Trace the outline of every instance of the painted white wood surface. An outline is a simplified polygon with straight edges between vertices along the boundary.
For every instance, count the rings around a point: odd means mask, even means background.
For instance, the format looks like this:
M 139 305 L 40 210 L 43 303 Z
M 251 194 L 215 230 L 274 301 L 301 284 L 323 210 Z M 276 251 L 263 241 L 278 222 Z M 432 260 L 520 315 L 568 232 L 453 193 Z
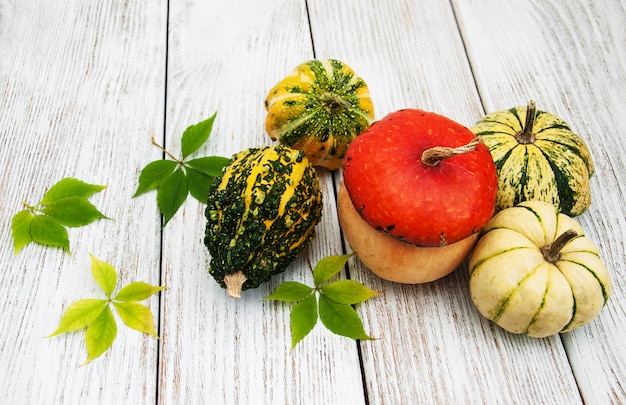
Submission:
M 620 113 L 626 103 L 626 13 L 620 1 L 525 2 L 486 0 L 421 1 L 309 0 L 168 1 L 112 2 L 0 0 L 0 219 L 0 314 L 0 399 L 8 403 L 266 403 L 270 404 L 521 403 L 626 403 L 626 352 L 622 340 L 626 332 L 624 283 L 626 230 L 624 150 L 620 135 L 626 131 L 626 120 Z M 358 306 L 368 331 L 380 340 L 357 343 L 331 334 L 319 326 L 290 353 L 289 307 L 260 300 L 284 280 L 312 281 L 307 262 L 344 251 L 332 194 L 342 175 L 320 172 L 326 197 L 324 217 L 312 248 L 286 272 L 238 300 L 230 299 L 205 271 L 210 259 L 202 243 L 204 228 L 203 205 L 189 199 L 161 234 L 154 194 L 131 199 L 140 168 L 161 155 L 149 142 L 152 135 L 177 154 L 182 130 L 218 111 L 212 139 L 200 153 L 227 156 L 244 148 L 271 143 L 263 129 L 265 92 L 296 65 L 313 57 L 343 59 L 367 80 L 374 98 L 377 118 L 402 107 L 415 107 L 442 113 L 468 126 L 487 111 L 514 106 L 534 98 L 541 108 L 560 114 L 588 142 L 596 162 L 592 208 L 579 219 L 599 247 L 614 276 L 614 292 L 609 304 L 594 323 L 564 336 L 538 340 L 508 334 L 480 317 L 467 296 L 467 265 L 440 281 L 420 286 L 402 286 L 377 279 L 355 259 L 350 259 L 349 276 L 386 293 Z M 113 349 L 87 366 L 79 367 L 86 357 L 83 332 L 44 339 L 55 328 L 64 309 L 74 300 L 100 294 L 89 270 L 89 252 L 117 266 L 123 283 L 137 279 L 169 287 L 148 303 L 158 318 L 160 341 L 121 327 Z M 51 184 L 68 175 L 109 187 L 91 200 L 113 219 L 70 231 L 72 256 L 31 244 L 14 257 L 9 224 L 24 199 L 33 203 Z

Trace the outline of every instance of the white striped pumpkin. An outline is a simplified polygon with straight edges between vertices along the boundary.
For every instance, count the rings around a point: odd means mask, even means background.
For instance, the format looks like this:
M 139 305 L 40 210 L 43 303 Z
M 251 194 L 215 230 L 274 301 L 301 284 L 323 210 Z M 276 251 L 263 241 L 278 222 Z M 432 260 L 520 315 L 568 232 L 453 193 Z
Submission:
M 524 334 L 534 337 L 544 337 L 571 330 L 586 324 L 595 318 L 606 303 L 612 291 L 611 275 L 601 260 L 597 246 L 584 235 L 584 231 L 577 221 L 561 213 L 551 204 L 539 201 L 528 201 L 499 212 L 486 224 L 469 260 L 471 298 L 481 314 L 509 332 Z
M 496 211 L 514 206 L 523 201 L 532 200 L 541 200 L 555 205 L 563 213 L 570 216 L 577 216 L 586 210 L 591 204 L 591 194 L 589 180 L 594 172 L 594 165 L 589 150 L 581 138 L 573 132 L 565 122 L 553 114 L 544 111 L 536 110 L 535 103 L 530 101 L 528 107 L 522 106 L 491 113 L 479 120 L 470 130 L 480 137 L 491 152 L 498 174 L 498 191 L 496 199 Z

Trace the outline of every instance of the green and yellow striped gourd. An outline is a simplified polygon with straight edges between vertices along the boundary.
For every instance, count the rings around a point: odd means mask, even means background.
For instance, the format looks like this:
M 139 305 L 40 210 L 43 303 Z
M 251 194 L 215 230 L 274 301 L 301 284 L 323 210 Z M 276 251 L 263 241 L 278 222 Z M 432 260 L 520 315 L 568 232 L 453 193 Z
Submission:
M 277 140 L 282 144 L 292 148 L 302 150 L 313 165 L 335 170 L 342 165 L 344 156 L 350 142 L 370 125 L 374 117 L 374 110 L 368 87 L 363 79 L 355 74 L 353 70 L 343 62 L 333 59 L 326 60 L 313 60 L 300 64 L 287 76 L 276 84 L 268 93 L 265 100 L 266 115 L 265 128 L 272 140 Z
M 204 242 L 211 256 L 209 272 L 221 286 L 228 289 L 229 296 L 239 297 L 241 290 L 255 288 L 275 274 L 282 272 L 300 255 L 315 235 L 315 227 L 322 217 L 323 197 L 316 171 L 301 151 L 278 145 L 270 147 L 251 148 L 234 155 L 219 177 L 215 178 L 210 189 L 205 213 L 207 220 Z
M 469 260 L 471 298 L 481 314 L 507 331 L 539 338 L 573 330 L 590 322 L 597 316 L 608 300 L 612 291 L 612 277 L 601 259 L 597 246 L 585 236 L 582 228 L 576 220 L 559 212 L 553 205 L 542 201 L 528 201 L 499 212 L 486 224 Z
M 477 122 L 470 130 L 480 137 L 491 152 L 498 174 L 498 189 L 496 204 L 496 210 L 512 207 L 523 201 L 532 200 L 541 200 L 552 204 L 566 215 L 575 216 L 585 211 L 591 205 L 591 193 L 589 180 L 594 173 L 594 166 L 590 152 L 581 138 L 573 132 L 565 122 L 553 114 L 535 109 L 535 104 L 532 100 L 527 107 L 517 107 L 488 114 Z

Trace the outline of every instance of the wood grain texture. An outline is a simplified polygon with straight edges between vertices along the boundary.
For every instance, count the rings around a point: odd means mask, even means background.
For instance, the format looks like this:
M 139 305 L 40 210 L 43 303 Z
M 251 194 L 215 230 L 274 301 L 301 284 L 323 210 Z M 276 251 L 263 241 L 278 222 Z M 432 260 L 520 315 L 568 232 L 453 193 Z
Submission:
M 73 333 L 46 339 L 56 328 L 64 310 L 77 299 L 103 296 L 91 275 L 89 253 L 114 265 L 120 273 L 119 283 L 134 280 L 159 284 L 159 222 L 154 201 L 131 200 L 139 170 L 150 157 L 157 159 L 161 154 L 150 145 L 150 136 L 163 137 L 165 2 L 147 1 L 126 2 L 40 1 L 4 1 L 0 3 L 0 89 L 0 161 L 3 169 L 0 178 L 0 210 L 2 221 L 0 247 L 0 297 L 0 395 L 5 403 L 91 403 L 103 398 L 108 402 L 148 403 L 155 401 L 157 341 L 121 326 L 112 350 L 86 367 L 80 367 L 87 357 L 83 332 Z M 91 198 L 92 202 L 113 220 L 99 221 L 86 227 L 68 230 L 72 255 L 30 244 L 14 257 L 9 219 L 22 208 L 22 200 L 36 204 L 47 189 L 63 177 L 76 177 L 91 183 L 108 185 L 107 189 Z M 158 300 L 157 296 L 148 302 L 153 312 L 158 312 Z
M 209 256 L 202 240 L 206 223 L 202 205 L 194 202 L 186 204 L 182 213 L 168 224 L 164 232 L 164 279 L 169 288 L 163 299 L 163 343 L 160 368 L 161 389 L 158 397 L 164 403 L 209 403 L 213 400 L 231 404 L 243 403 L 294 404 L 314 402 L 328 404 L 363 404 L 363 393 L 357 349 L 354 341 L 332 335 L 320 326 L 290 353 L 289 306 L 263 300 L 281 281 L 294 280 L 312 284 L 312 277 L 308 262 L 315 263 L 323 256 L 343 253 L 335 211 L 332 177 L 328 172 L 320 171 L 325 200 L 322 223 L 316 227 L 317 236 L 306 255 L 293 263 L 287 271 L 256 289 L 245 291 L 239 300 L 228 297 L 208 273 Z M 168 145 L 177 150 L 179 137 L 186 126 L 218 110 L 216 122 L 206 153 L 227 156 L 244 149 L 273 143 L 264 130 L 265 110 L 263 104 L 267 91 L 297 65 L 313 57 L 305 2 L 289 0 L 262 2 L 244 0 L 226 3 L 215 1 L 171 3 L 168 82 L 167 131 Z
M 578 218 L 589 237 L 599 246 L 602 257 L 613 276 L 613 295 L 597 319 L 588 325 L 562 336 L 570 363 L 583 398 L 588 403 L 626 403 L 626 351 L 623 343 L 626 327 L 623 321 L 626 307 L 626 291 L 624 283 L 626 272 L 624 241 L 626 237 L 626 194 L 623 186 L 626 182 L 626 150 L 622 139 L 626 129 L 626 119 L 622 112 L 626 104 L 626 47 L 626 6 L 621 1 L 595 2 L 591 1 L 571 2 L 550 1 L 538 3 L 455 0 L 462 32 L 484 105 L 488 111 L 522 105 L 529 99 L 535 99 L 540 109 L 553 112 L 563 118 L 587 143 L 596 164 L 596 172 L 591 181 L 592 206 Z

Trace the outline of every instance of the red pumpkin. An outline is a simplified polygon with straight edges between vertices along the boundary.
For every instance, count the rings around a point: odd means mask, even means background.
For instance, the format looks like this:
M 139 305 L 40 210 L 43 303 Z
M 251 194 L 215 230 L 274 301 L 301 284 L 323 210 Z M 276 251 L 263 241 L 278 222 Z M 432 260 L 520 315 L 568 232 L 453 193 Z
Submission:
M 479 231 L 493 215 L 497 188 L 496 169 L 489 151 L 468 128 L 446 117 L 433 113 L 415 109 L 403 109 L 390 114 L 373 124 L 352 142 L 348 149 L 344 162 L 344 183 L 354 207 L 363 219 L 374 229 L 411 245 L 427 247 L 445 246 L 464 239 Z

